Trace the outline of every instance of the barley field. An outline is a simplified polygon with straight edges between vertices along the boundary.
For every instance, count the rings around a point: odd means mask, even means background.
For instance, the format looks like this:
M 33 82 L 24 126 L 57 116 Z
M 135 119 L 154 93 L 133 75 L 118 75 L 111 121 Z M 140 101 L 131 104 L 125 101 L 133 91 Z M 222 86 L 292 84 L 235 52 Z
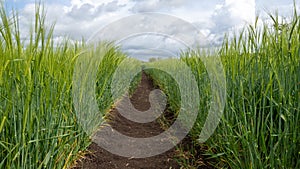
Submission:
M 300 17 L 295 9 L 289 23 L 282 23 L 276 14 L 270 14 L 273 24 L 265 24 L 261 27 L 256 24 L 246 26 L 241 33 L 237 33 L 233 38 L 225 38 L 222 47 L 211 52 L 199 50 L 183 52 L 179 60 L 187 64 L 195 77 L 197 82 L 200 96 L 199 105 L 199 114 L 195 124 L 189 134 L 193 142 L 190 149 L 191 158 L 179 158 L 178 162 L 185 168 L 198 168 L 197 159 L 192 155 L 201 149 L 201 153 L 209 162 L 211 166 L 218 168 L 250 168 L 285 168 L 289 169 L 300 168 L 300 41 Z M 88 45 L 83 41 L 74 42 L 67 39 L 59 44 L 53 42 L 53 33 L 56 25 L 45 25 L 45 14 L 42 7 L 37 5 L 34 25 L 26 42 L 21 39 L 17 15 L 9 16 L 3 7 L 0 10 L 0 161 L 0 168 L 70 168 L 76 160 L 84 156 L 86 148 L 91 144 L 90 136 L 85 132 L 77 121 L 72 98 L 72 79 L 76 60 L 88 49 Z M 210 79 L 205 66 L 202 62 L 203 57 L 213 61 L 216 57 L 221 58 L 226 78 L 226 102 L 223 115 L 219 125 L 213 135 L 204 143 L 200 144 L 197 140 L 207 115 L 211 99 Z M 113 43 L 99 43 L 108 49 L 97 71 L 96 92 L 100 112 L 103 116 L 114 103 L 110 89 L 112 75 L 119 65 L 127 56 L 117 47 Z M 144 71 L 153 78 L 154 83 L 166 93 L 171 111 L 176 114 L 180 106 L 180 93 L 177 85 L 169 75 L 159 70 L 149 69 Z M 154 62 L 144 63 L 144 65 L 159 64 L 166 60 L 159 60 Z M 176 70 L 176 64 L 163 64 Z M 140 79 L 136 77 L 135 84 Z

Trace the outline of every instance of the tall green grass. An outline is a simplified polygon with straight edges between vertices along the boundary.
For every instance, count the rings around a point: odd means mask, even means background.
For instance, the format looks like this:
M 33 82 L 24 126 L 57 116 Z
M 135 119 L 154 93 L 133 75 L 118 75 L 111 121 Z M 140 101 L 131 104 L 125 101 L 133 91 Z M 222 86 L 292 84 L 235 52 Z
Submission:
M 55 44 L 52 36 L 54 27 L 45 25 L 45 16 L 43 9 L 40 5 L 36 5 L 35 22 L 31 29 L 30 35 L 25 42 L 21 38 L 17 12 L 15 12 L 11 15 L 7 15 L 2 3 L 1 5 L 0 14 L 0 111 L 0 168 L 68 168 L 78 156 L 91 142 L 88 135 L 83 130 L 81 126 L 77 121 L 72 98 L 72 80 L 75 62 L 79 56 L 87 49 L 83 42 L 72 43 L 67 40 L 59 44 Z M 97 83 L 97 97 L 99 100 L 99 108 L 102 113 L 112 105 L 110 90 L 107 90 L 113 72 L 117 66 L 125 57 L 119 52 L 117 48 L 110 46 L 109 51 L 104 57 L 98 70 Z
M 228 88 L 228 100 L 225 111 L 224 118 L 215 136 L 210 142 L 216 151 L 225 153 L 219 158 L 232 168 L 299 168 L 300 164 L 299 160 L 300 156 L 300 114 L 300 92 L 299 88 L 300 76 L 300 26 L 299 17 L 295 11 L 292 21 L 288 24 L 281 23 L 276 15 L 270 15 L 274 23 L 273 28 L 265 25 L 261 28 L 256 25 L 248 27 L 246 35 L 241 35 L 233 39 L 230 44 L 226 40 L 220 53 L 223 60 L 226 70 Z M 221 141 L 218 137 L 224 138 Z
M 215 159 L 210 163 L 218 168 L 300 168 L 300 73 L 300 19 L 295 9 L 293 17 L 289 23 L 281 22 L 276 15 L 269 15 L 273 21 L 273 25 L 265 24 L 262 26 L 258 26 L 258 17 L 255 24 L 246 27 L 242 33 L 238 34 L 232 39 L 226 38 L 221 48 L 216 56 L 221 58 L 226 73 L 227 93 L 227 102 L 221 122 L 214 134 L 202 147 L 206 147 L 206 151 L 202 153 L 209 159 Z M 191 138 L 196 139 L 202 128 L 209 106 L 211 89 L 209 83 L 209 78 L 204 66 L 200 58 L 207 55 L 196 51 L 182 54 L 181 60 L 185 62 L 192 70 L 198 82 L 200 97 L 200 110 L 198 119 L 193 129 L 190 133 Z M 158 71 L 149 71 L 149 73 L 167 94 L 172 99 L 168 102 L 176 107 L 179 98 L 178 90 L 172 90 L 177 87 L 173 80 L 169 78 L 164 78 L 162 73 Z
M 267 24 L 262 27 L 255 25 L 245 28 L 244 32 L 230 40 L 225 40 L 221 49 L 216 57 L 221 57 L 226 72 L 227 94 L 227 101 L 222 120 L 214 134 L 203 146 L 208 147 L 204 153 L 209 158 L 214 158 L 212 166 L 228 168 L 300 168 L 300 117 L 299 113 L 300 107 L 300 22 L 296 10 L 289 24 L 281 23 L 276 15 L 269 15 L 275 24 L 271 27 Z M 44 23 L 46 18 L 41 7 L 37 4 L 36 9 L 35 22 L 26 43 L 22 41 L 16 11 L 9 17 L 2 6 L 0 13 L 0 112 L 0 168 L 68 168 L 77 157 L 90 143 L 89 137 L 83 130 L 76 118 L 72 96 L 72 79 L 76 60 L 89 48 L 82 42 L 73 44 L 68 41 L 55 45 L 52 37 L 54 26 L 47 27 Z M 196 139 L 202 128 L 211 100 L 210 96 L 211 92 L 208 74 L 200 57 L 207 55 L 197 52 L 182 54 L 182 59 L 191 69 L 196 78 L 201 98 L 199 101 L 200 109 L 196 124 L 190 134 L 196 145 Z M 117 48 L 108 45 L 109 49 L 97 70 L 96 93 L 100 110 L 103 114 L 113 102 L 110 91 L 111 78 L 115 70 L 125 57 Z M 179 108 L 180 94 L 178 88 L 171 77 L 157 70 L 148 70 L 155 81 L 164 90 L 168 97 L 170 106 L 176 113 Z

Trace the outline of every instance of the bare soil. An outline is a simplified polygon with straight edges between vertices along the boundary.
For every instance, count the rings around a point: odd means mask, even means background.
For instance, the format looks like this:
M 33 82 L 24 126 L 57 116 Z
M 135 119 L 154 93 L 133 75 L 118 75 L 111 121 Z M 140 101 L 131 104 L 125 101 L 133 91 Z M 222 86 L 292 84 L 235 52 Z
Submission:
M 95 143 L 92 143 L 88 148 L 89 153 L 82 159 L 80 159 L 74 168 L 75 169 L 83 168 L 88 169 L 177 169 L 181 168 L 175 158 L 178 157 L 178 151 L 175 147 L 172 149 L 162 154 L 156 156 L 145 158 L 132 158 L 122 157 L 111 153 L 102 148 Z M 129 120 L 124 117 L 118 112 L 116 108 L 112 108 L 109 114 L 109 118 L 108 124 L 114 129 L 123 134 L 131 137 L 140 138 L 145 138 L 157 135 L 163 132 L 164 130 L 158 120 L 148 123 L 137 123 Z M 130 97 L 131 102 L 137 110 L 144 111 L 148 110 L 150 108 L 149 97 L 149 93 L 155 88 L 151 79 L 143 72 L 141 81 L 133 95 Z M 185 140 L 181 142 L 181 147 L 187 147 L 189 143 L 189 139 L 185 139 Z M 210 168 L 212 167 L 204 166 L 200 168 Z M 166 108 L 164 113 L 169 115 Z

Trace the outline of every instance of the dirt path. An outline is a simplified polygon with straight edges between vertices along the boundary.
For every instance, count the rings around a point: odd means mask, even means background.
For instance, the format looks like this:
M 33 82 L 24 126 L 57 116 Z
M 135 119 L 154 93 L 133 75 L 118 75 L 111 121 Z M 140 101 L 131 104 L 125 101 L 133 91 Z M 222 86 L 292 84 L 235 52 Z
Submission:
M 92 143 L 89 147 L 88 150 L 94 154 L 88 154 L 87 157 L 77 164 L 76 168 L 97 169 L 158 169 L 181 168 L 174 159 L 175 153 L 175 148 L 174 148 L 163 154 L 147 158 L 132 159 L 118 156 L 111 153 L 98 146 L 96 143 Z M 114 129 L 121 133 L 131 137 L 144 138 L 154 136 L 159 134 L 164 131 L 161 127 L 159 123 L 156 121 L 148 123 L 136 123 L 129 120 L 124 117 L 118 113 L 117 109 L 113 108 L 110 112 L 110 117 L 111 121 L 109 123 L 112 127 Z M 135 108 L 140 111 L 145 111 L 150 108 L 150 104 L 148 100 L 149 94 L 154 88 L 153 82 L 143 73 L 141 81 L 135 92 L 130 99 Z
M 89 154 L 76 165 L 75 169 L 83 168 L 88 169 L 179 169 L 180 167 L 178 163 L 174 159 L 178 154 L 175 147 L 172 149 L 162 154 L 156 156 L 145 158 L 128 158 L 119 156 L 111 153 L 100 147 L 96 143 L 92 143 L 87 149 L 93 154 Z M 164 131 L 161 127 L 157 120 L 149 123 L 136 123 L 129 120 L 124 117 L 118 112 L 116 108 L 114 108 L 109 112 L 109 117 L 110 121 L 108 123 L 112 128 L 121 133 L 128 136 L 136 138 L 145 138 L 153 136 L 158 135 Z M 152 80 L 143 73 L 141 81 L 135 92 L 130 99 L 132 104 L 137 110 L 141 111 L 145 111 L 150 108 L 150 104 L 148 99 L 151 91 L 155 88 Z M 185 141 L 189 139 L 184 139 L 184 141 L 180 143 L 180 147 L 181 146 L 189 145 L 190 141 Z M 199 168 L 207 168 L 205 165 Z M 165 111 L 164 114 L 171 114 Z M 170 118 L 174 120 L 174 116 Z

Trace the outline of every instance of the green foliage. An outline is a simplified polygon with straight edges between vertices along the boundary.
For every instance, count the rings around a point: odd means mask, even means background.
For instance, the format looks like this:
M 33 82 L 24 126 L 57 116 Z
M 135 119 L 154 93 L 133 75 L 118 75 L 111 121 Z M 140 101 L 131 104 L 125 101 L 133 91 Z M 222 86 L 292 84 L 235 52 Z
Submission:
M 270 15 L 274 23 L 273 28 L 266 24 L 261 27 L 256 25 L 247 27 L 240 35 L 236 35 L 232 40 L 225 40 L 218 54 L 208 57 L 221 57 L 222 62 L 226 73 L 227 93 L 227 101 L 222 120 L 214 134 L 203 146 L 208 147 L 204 153 L 207 157 L 215 159 L 212 165 L 223 168 L 300 168 L 300 114 L 300 22 L 296 10 L 290 23 L 280 23 L 277 16 Z M 209 55 L 198 51 L 191 51 L 183 54 L 181 59 L 190 67 L 196 78 L 198 83 L 200 96 L 200 112 L 196 123 L 193 129 L 190 133 L 190 138 L 197 139 L 206 117 L 203 113 L 207 112 L 211 98 L 210 97 L 211 90 L 209 83 L 209 77 L 201 60 L 201 57 L 205 57 Z M 178 109 L 178 106 L 180 94 L 176 88 L 176 83 L 170 78 L 165 78 L 163 73 L 156 71 L 149 71 L 149 73 L 169 97 L 169 102 L 172 108 Z
M 36 7 L 35 24 L 26 42 L 21 41 L 16 11 L 12 17 L 8 16 L 3 7 L 0 10 L 0 15 L 1 19 L 0 26 L 0 122 L 0 168 L 68 168 L 82 151 L 90 144 L 89 136 L 85 133 L 76 118 L 76 114 L 73 106 L 72 91 L 72 81 L 74 65 L 78 57 L 82 57 L 82 53 L 86 48 L 83 42 L 72 43 L 67 40 L 59 44 L 54 44 L 52 36 L 54 25 L 47 29 L 45 22 L 45 16 L 42 8 L 38 4 Z M 110 85 L 112 74 L 121 60 L 125 58 L 115 47 L 110 47 L 107 54 L 104 57 L 98 70 L 97 87 L 97 95 L 99 102 L 99 106 L 102 113 L 111 106 L 112 102 L 110 93 L 108 89 Z
M 227 82 L 227 102 L 224 117 L 214 137 L 208 142 L 215 152 L 224 152 L 224 155 L 218 158 L 232 168 L 299 168 L 300 148 L 300 126 L 300 92 L 299 88 L 300 76 L 300 43 L 299 39 L 300 35 L 300 26 L 299 17 L 295 15 L 289 27 L 277 27 L 284 24 L 278 21 L 277 16 L 270 15 L 274 22 L 274 27 L 270 28 L 266 24 L 261 28 L 256 25 L 248 27 L 246 34 L 242 34 L 232 40 L 231 43 L 225 42 L 220 52 L 226 72 Z
M 170 103 L 169 108 L 174 112 L 178 112 L 180 108 L 180 102 L 181 100 L 180 95 L 180 91 L 178 85 L 172 77 L 167 73 L 161 70 L 157 69 L 145 69 L 145 72 L 151 76 L 151 77 L 154 81 L 154 83 L 158 85 L 160 89 L 166 93 L 167 97 L 168 103 Z M 173 85 L 168 85 L 171 84 Z M 171 64 L 170 66 L 172 66 Z
M 277 16 L 269 15 L 274 22 L 273 27 L 266 25 L 262 27 L 255 25 L 247 27 L 242 33 L 231 40 L 225 40 L 222 47 L 217 54 L 208 57 L 220 57 L 226 73 L 227 99 L 224 115 L 215 133 L 203 146 L 208 147 L 203 154 L 215 159 L 211 164 L 217 167 L 232 168 L 300 168 L 300 117 L 299 113 L 300 107 L 300 22 L 296 10 L 290 23 L 280 23 Z M 89 136 L 85 133 L 76 118 L 72 96 L 72 80 L 75 62 L 87 48 L 82 42 L 73 44 L 67 40 L 60 44 L 55 44 L 51 36 L 55 26 L 46 27 L 43 9 L 36 5 L 35 24 L 32 29 L 26 43 L 21 40 L 16 11 L 10 19 L 2 6 L 0 13 L 0 139 L 0 168 L 68 168 L 82 151 L 90 144 Z M 200 108 L 197 120 L 189 135 L 197 145 L 196 141 L 205 121 L 211 100 L 210 79 L 201 58 L 210 55 L 199 51 L 190 51 L 182 54 L 181 60 L 189 66 L 196 79 L 201 99 L 199 101 Z M 110 45 L 97 71 L 97 77 L 95 86 L 98 105 L 102 114 L 110 107 L 113 102 L 110 89 L 113 73 L 125 57 L 117 48 Z M 180 90 L 172 77 L 167 74 L 155 69 L 147 69 L 146 72 L 152 76 L 155 82 L 167 95 L 170 106 L 176 116 L 180 107 Z M 135 77 L 130 90 L 132 92 L 140 78 L 140 74 Z M 169 67 L 176 71 L 176 65 L 170 63 Z M 197 152 L 191 146 L 191 152 Z

